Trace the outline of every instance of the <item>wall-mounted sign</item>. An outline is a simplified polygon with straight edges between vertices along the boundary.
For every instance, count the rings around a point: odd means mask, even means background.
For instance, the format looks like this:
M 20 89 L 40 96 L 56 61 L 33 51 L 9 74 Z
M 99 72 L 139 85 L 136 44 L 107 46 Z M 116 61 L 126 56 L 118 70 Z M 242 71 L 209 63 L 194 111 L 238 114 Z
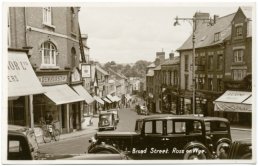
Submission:
M 79 72 L 77 68 L 76 67 L 73 71 L 73 72 L 71 76 L 72 82 L 76 82 L 81 81 L 80 73 Z
M 52 85 L 59 84 L 63 84 L 68 82 L 68 78 L 67 75 L 46 75 L 42 76 L 38 76 L 38 78 L 42 85 Z
M 91 65 L 89 64 L 81 64 L 81 70 L 82 78 L 91 78 Z

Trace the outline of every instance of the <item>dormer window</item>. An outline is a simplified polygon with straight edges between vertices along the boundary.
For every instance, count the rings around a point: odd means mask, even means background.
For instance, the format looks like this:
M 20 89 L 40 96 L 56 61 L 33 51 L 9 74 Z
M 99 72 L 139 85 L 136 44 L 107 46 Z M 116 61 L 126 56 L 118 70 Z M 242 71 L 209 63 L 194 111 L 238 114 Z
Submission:
M 214 42 L 216 42 L 220 40 L 220 32 L 216 33 L 214 35 Z

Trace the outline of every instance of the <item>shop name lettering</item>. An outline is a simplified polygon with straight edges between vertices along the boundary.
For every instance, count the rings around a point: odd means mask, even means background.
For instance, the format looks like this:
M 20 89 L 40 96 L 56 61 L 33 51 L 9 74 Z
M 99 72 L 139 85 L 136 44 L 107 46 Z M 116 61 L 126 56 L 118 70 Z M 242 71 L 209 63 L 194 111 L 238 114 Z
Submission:
M 186 150 L 174 148 L 170 150 L 168 148 L 164 149 L 148 148 L 143 149 L 139 149 L 133 148 L 132 150 L 132 154 L 181 154 L 190 153 L 194 153 L 199 155 L 205 153 L 205 150 L 197 148 L 189 149 Z
M 43 84 L 50 83 L 62 83 L 67 81 L 67 76 L 65 75 L 62 75 L 58 76 L 40 76 L 38 77 L 40 82 Z
M 27 66 L 30 64 L 28 62 L 24 61 L 16 62 L 18 61 L 8 61 L 8 70 L 11 71 L 16 71 L 27 70 Z M 8 75 L 8 81 L 11 82 L 18 82 L 19 80 L 18 76 L 16 75 Z

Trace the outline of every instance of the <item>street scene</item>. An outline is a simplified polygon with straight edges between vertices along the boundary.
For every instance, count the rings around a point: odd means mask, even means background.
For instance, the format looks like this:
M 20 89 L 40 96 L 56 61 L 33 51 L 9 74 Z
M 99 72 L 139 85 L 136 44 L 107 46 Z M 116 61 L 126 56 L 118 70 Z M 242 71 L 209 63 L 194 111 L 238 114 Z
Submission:
M 254 50 L 252 46 L 253 26 L 257 22 L 254 18 L 255 5 L 251 3 L 241 4 L 227 4 L 223 9 L 211 3 L 207 6 L 177 6 L 173 3 L 154 5 L 150 3 L 140 5 L 135 3 L 109 4 L 97 3 L 89 4 L 85 3 L 80 6 L 67 6 L 63 7 L 49 6 L 18 7 L 11 5 L 6 6 L 7 47 L 5 60 L 8 72 L 6 80 L 8 89 L 2 89 L 6 95 L 4 106 L 7 115 L 3 118 L 7 131 L 7 140 L 4 158 L 6 163 L 15 160 L 73 160 L 93 161 L 106 160 L 196 160 L 233 161 L 242 160 L 246 163 L 254 163 L 253 151 L 257 149 L 252 146 L 255 140 L 253 121 L 255 120 L 253 103 L 252 58 Z

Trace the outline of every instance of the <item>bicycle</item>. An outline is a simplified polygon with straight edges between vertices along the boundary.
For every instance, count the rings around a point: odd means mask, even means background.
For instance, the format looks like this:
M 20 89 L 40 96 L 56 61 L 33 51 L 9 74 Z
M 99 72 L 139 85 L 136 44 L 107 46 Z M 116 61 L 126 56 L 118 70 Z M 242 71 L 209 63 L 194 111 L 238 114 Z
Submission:
M 55 123 L 47 124 L 44 122 L 42 125 L 43 135 L 43 139 L 45 143 L 47 143 L 51 142 L 51 140 L 59 141 L 60 137 L 60 130 L 56 128 L 56 127 Z

